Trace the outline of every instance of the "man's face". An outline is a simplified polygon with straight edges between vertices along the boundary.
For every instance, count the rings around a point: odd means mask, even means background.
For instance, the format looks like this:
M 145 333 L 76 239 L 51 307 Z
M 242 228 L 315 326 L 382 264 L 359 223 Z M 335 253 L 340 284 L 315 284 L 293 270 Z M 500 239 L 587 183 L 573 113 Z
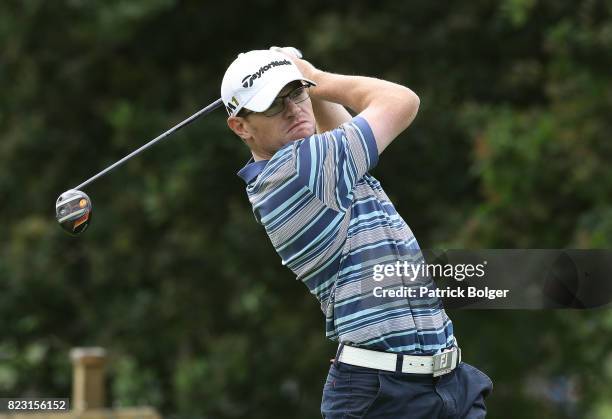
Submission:
M 295 104 L 288 96 L 282 99 L 285 106 L 283 110 L 274 116 L 267 116 L 263 113 L 249 113 L 244 117 L 237 116 L 228 118 L 228 126 L 238 135 L 242 138 L 252 151 L 256 160 L 270 159 L 276 152 L 286 144 L 292 141 L 313 135 L 315 131 L 315 121 L 310 98 Z M 277 98 L 285 96 L 293 92 L 301 86 L 301 82 L 297 81 L 288 84 L 281 90 Z

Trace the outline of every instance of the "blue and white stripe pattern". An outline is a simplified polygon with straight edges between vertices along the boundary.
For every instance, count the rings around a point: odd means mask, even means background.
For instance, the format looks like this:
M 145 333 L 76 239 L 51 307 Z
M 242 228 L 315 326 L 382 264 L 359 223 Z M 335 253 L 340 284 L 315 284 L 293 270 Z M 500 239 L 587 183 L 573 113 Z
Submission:
M 368 122 L 360 116 L 334 130 L 288 143 L 268 161 L 249 162 L 238 174 L 247 182 L 247 193 L 257 221 L 263 225 L 283 263 L 291 269 L 319 301 L 326 318 L 326 337 L 348 344 L 378 350 L 408 354 L 434 354 L 454 344 L 453 326 L 437 298 L 395 298 L 374 296 L 373 289 L 378 286 L 390 289 L 402 286 L 435 286 L 428 278 L 413 282 L 394 276 L 379 282 L 373 280 L 373 269 L 375 264 L 394 264 L 398 261 L 422 261 L 422 256 L 413 233 L 395 209 L 377 180 L 367 172 L 376 165 L 378 158 L 377 146 Z

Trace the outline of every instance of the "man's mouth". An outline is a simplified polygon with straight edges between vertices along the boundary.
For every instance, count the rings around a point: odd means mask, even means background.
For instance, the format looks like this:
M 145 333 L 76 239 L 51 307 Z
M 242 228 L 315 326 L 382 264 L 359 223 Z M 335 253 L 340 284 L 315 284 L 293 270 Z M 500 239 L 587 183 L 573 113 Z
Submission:
M 288 131 L 290 132 L 297 128 L 301 127 L 302 125 L 307 123 L 307 121 L 301 121 L 294 124 L 290 127 Z

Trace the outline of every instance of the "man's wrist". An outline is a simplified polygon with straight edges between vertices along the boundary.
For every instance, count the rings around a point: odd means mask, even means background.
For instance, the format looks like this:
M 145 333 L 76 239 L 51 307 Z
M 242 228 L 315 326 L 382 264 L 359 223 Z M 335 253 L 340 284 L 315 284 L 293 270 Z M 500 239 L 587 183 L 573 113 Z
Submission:
M 313 65 L 310 71 L 310 74 L 306 77 L 309 79 L 313 81 L 318 84 L 321 80 L 322 77 L 325 72 L 316 68 Z
M 308 75 L 305 75 L 306 78 L 314 82 L 317 85 L 310 87 L 310 93 L 311 97 L 322 100 L 326 100 L 321 97 L 319 93 L 325 89 L 325 77 L 328 73 L 322 70 L 313 67 L 311 71 Z

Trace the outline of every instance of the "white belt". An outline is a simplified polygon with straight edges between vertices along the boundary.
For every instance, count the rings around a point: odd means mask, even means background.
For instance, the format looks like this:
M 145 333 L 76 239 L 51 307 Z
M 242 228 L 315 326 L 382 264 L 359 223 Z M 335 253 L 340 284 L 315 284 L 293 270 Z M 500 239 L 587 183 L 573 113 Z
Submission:
M 431 374 L 436 377 L 450 372 L 460 364 L 461 360 L 461 350 L 457 346 L 432 356 L 426 356 L 404 355 L 370 350 L 344 345 L 339 356 L 338 361 L 344 363 L 357 366 L 387 371 L 395 372 L 399 356 L 403 357 L 401 371 L 402 373 L 425 374 Z

